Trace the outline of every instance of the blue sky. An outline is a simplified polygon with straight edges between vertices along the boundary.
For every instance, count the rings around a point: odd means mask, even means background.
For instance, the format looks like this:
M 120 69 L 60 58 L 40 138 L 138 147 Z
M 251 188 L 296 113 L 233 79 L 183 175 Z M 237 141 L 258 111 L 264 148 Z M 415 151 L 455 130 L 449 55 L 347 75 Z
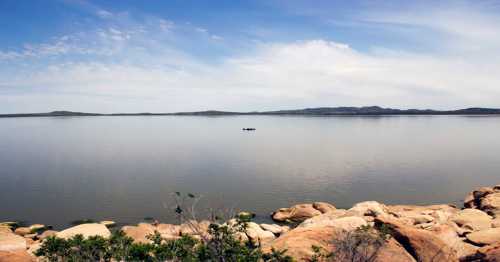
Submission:
M 231 1 L 35 0 L 28 1 L 4 0 L 0 2 L 0 113 L 29 112 L 64 110 L 95 112 L 164 112 L 214 109 L 243 111 L 326 106 L 356 106 L 375 105 L 404 108 L 432 108 L 443 109 L 475 106 L 500 107 L 500 1 Z

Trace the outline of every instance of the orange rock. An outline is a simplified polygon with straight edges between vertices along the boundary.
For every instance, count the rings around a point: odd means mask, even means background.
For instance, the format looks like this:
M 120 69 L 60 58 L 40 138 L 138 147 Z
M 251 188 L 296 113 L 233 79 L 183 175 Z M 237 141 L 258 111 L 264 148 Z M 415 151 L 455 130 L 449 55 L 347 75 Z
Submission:
M 424 262 L 441 261 L 457 261 L 458 259 L 456 252 L 452 249 L 442 240 L 429 231 L 415 228 L 411 226 L 405 225 L 396 220 L 384 217 L 380 217 L 375 219 L 376 224 L 384 224 L 388 226 L 392 229 L 392 236 L 418 261 Z
M 0 262 L 33 262 L 37 261 L 35 257 L 31 256 L 26 250 L 20 250 L 16 251 L 0 251 Z
M 500 261 L 500 241 L 496 243 L 488 246 L 483 247 L 478 250 L 478 256 L 481 260 L 479 261 L 490 262 L 496 262 Z
M 320 215 L 323 213 L 318 210 L 314 208 L 312 204 L 299 204 L 293 206 L 289 208 L 282 208 L 276 211 L 272 216 L 273 219 L 277 221 L 286 221 L 288 220 L 296 222 L 300 222 L 305 220 L 314 216 Z
M 313 205 L 314 208 L 318 210 L 322 213 L 326 213 L 330 211 L 336 210 L 336 207 L 328 203 L 324 202 L 314 202 Z

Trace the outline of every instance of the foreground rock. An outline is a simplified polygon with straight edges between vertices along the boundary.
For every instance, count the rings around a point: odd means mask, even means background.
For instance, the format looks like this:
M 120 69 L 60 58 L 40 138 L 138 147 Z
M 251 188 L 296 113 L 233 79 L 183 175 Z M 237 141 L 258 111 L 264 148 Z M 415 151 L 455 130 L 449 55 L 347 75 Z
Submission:
M 391 238 L 377 251 L 375 257 L 373 261 L 376 262 L 387 262 L 391 261 L 404 262 L 417 262 L 404 248 L 400 243 L 395 240 L 396 239 Z
M 0 251 L 0 262 L 26 262 L 37 261 L 37 259 L 24 250 L 18 250 L 16 251 Z
M 497 242 L 500 242 L 500 228 L 492 228 L 486 230 L 474 232 L 466 235 L 467 239 L 471 242 L 480 245 L 488 245 L 493 244 Z
M 480 210 L 476 209 L 472 209 L 468 208 L 460 211 L 457 214 L 450 218 L 451 221 L 455 223 L 464 230 L 477 231 L 488 229 L 492 226 L 492 218 L 486 213 Z
M 260 224 L 260 227 L 264 230 L 271 232 L 275 235 L 280 235 L 289 231 L 289 227 L 283 226 L 284 227 L 274 224 Z
M 265 245 L 270 242 L 276 238 L 274 234 L 272 232 L 264 230 L 257 224 L 253 222 L 249 222 L 248 224 L 247 222 L 246 232 L 245 230 L 246 234 L 247 235 L 254 245 L 259 246 Z
M 333 238 L 338 231 L 340 230 L 332 226 L 326 226 L 322 227 L 299 227 L 292 230 L 263 247 L 263 252 L 269 253 L 273 248 L 276 250 L 287 250 L 286 254 L 293 257 L 298 261 L 304 261 L 310 259 L 314 254 L 314 253 L 311 247 L 316 246 L 324 250 L 329 251 L 333 251 Z
M 495 217 L 500 217 L 500 191 L 496 193 L 488 194 L 481 200 L 480 205 L 480 209 L 490 214 Z
M 347 231 L 348 232 L 367 225 L 366 221 L 360 217 L 350 216 L 345 217 L 341 217 L 331 216 L 330 213 L 327 213 L 307 220 L 300 224 L 297 228 L 318 227 L 331 226 L 341 230 Z
M 322 214 L 322 212 L 314 208 L 313 204 L 299 204 L 293 206 L 289 208 L 282 208 L 276 211 L 272 216 L 274 220 L 282 222 L 288 221 L 297 222 L 301 222 L 309 218 Z
M 496 262 L 500 261 L 500 242 L 498 242 L 494 244 L 489 246 L 483 247 L 478 250 L 476 258 L 481 261 L 486 262 Z
M 404 224 L 394 219 L 382 218 L 378 218 L 374 221 L 380 225 L 385 225 L 390 227 L 392 231 L 392 236 L 418 261 L 426 262 L 439 261 L 457 261 L 458 259 L 456 252 L 448 246 L 445 242 L 428 231 L 422 229 L 418 229 Z
M 468 208 L 472 208 L 479 209 L 486 212 L 496 218 L 500 216 L 500 185 L 492 187 L 485 187 L 479 188 L 469 193 L 466 197 L 464 201 L 464 207 Z
M 133 239 L 135 243 L 151 243 L 151 240 L 150 240 L 146 237 L 154 233 L 154 228 L 153 226 L 149 224 L 142 223 L 135 226 L 124 226 L 120 229 L 125 233 L 125 235 Z
M 455 229 L 451 226 L 446 224 L 441 224 L 443 225 L 438 225 L 434 227 L 429 230 L 432 234 L 439 238 L 451 249 L 456 253 L 460 261 L 466 261 L 469 257 L 473 257 L 476 253 L 479 247 L 478 247 L 466 242 L 462 237 L 461 239 Z
M 106 226 L 101 224 L 95 223 L 90 223 L 88 224 L 83 224 L 72 227 L 56 233 L 56 237 L 67 239 L 71 238 L 76 235 L 83 235 L 84 238 L 87 238 L 91 236 L 100 236 L 106 238 L 108 238 L 111 234 L 111 233 L 107 228 Z
M 15 234 L 9 229 L 5 228 L 5 229 L 0 230 L 0 251 L 9 251 L 26 250 L 27 244 L 25 239 L 21 236 Z

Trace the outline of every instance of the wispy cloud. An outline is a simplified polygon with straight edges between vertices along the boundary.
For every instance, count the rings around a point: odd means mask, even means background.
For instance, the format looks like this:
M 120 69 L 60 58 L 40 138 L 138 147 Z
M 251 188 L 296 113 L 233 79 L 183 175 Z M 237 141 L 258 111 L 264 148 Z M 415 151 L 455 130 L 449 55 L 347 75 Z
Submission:
M 410 11 L 397 10 L 390 12 L 375 9 L 353 16 L 349 27 L 369 22 L 384 34 L 394 33 L 419 43 L 423 40 L 434 48 L 430 51 L 380 46 L 373 46 L 367 50 L 359 50 L 346 43 L 325 38 L 305 39 L 289 42 L 249 42 L 250 48 L 227 53 L 209 61 L 193 52 L 185 46 L 192 43 L 197 49 L 206 48 L 210 43 L 223 44 L 232 49 L 231 42 L 207 29 L 189 24 L 177 24 L 166 19 L 156 17 L 130 23 L 108 23 L 95 30 L 58 37 L 43 44 L 29 44 L 16 50 L 0 50 L 0 63 L 18 68 L 14 74 L 9 70 L 0 70 L 0 103 L 11 105 L 17 111 L 44 111 L 48 108 L 66 108 L 84 111 L 154 111 L 158 112 L 209 109 L 246 110 L 345 105 L 378 105 L 395 107 L 440 108 L 454 108 L 470 106 L 484 106 L 499 107 L 500 95 L 500 36 L 499 18 L 482 7 L 461 4 L 445 10 L 438 6 L 434 8 L 420 6 Z M 422 30 L 409 30 L 416 27 Z M 21 108 L 18 104 L 28 105 Z

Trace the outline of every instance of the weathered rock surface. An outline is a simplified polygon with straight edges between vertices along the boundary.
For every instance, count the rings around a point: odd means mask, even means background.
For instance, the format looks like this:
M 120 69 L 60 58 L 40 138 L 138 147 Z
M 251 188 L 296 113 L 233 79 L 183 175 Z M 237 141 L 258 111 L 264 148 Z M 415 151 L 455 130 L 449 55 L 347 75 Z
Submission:
M 478 245 L 488 245 L 493 244 L 497 242 L 500 242 L 500 228 L 492 228 L 490 229 L 484 230 L 471 233 L 466 235 L 466 237 L 469 241 Z
M 500 217 L 498 218 L 496 218 L 492 220 L 491 224 L 493 228 L 500 228 Z
M 289 221 L 300 222 L 312 217 L 323 214 L 319 210 L 315 209 L 312 204 L 299 204 L 293 206 L 289 208 L 282 208 L 277 210 L 272 216 L 273 219 L 280 222 Z
M 109 230 L 104 225 L 96 223 L 91 223 L 87 224 L 81 224 L 64 230 L 57 233 L 56 234 L 57 237 L 67 239 L 79 234 L 84 235 L 82 236 L 86 238 L 90 236 L 100 236 L 106 238 L 108 238 L 111 234 Z
M 496 193 L 492 193 L 487 195 L 483 198 L 481 200 L 480 205 L 480 209 L 496 217 L 500 217 L 500 192 Z
M 57 231 L 51 230 L 47 230 L 45 231 L 37 237 L 41 240 L 42 240 L 50 236 L 55 236 L 57 233 Z
M 26 235 L 31 233 L 31 229 L 28 227 L 20 227 L 16 228 L 14 232 L 15 232 L 15 234 L 22 236 Z
M 286 255 L 292 256 L 294 258 L 298 261 L 306 261 L 314 254 L 311 248 L 313 245 L 321 248 L 326 251 L 332 251 L 333 247 L 333 237 L 339 230 L 332 226 L 325 226 L 323 227 L 298 227 L 281 236 L 263 247 L 263 251 L 267 253 L 271 252 L 272 247 L 276 250 L 287 250 Z
M 358 216 L 371 216 L 375 217 L 376 216 L 387 215 L 387 210 L 388 212 L 387 206 L 375 201 L 364 201 L 366 202 L 361 202 L 356 204 L 346 212 L 350 214 Z
M 326 213 L 332 211 L 336 209 L 336 207 L 328 203 L 324 202 L 314 202 L 312 207 L 318 210 L 322 213 Z
M 34 224 L 30 226 L 29 225 L 29 230 L 30 228 L 31 232 L 34 232 L 38 230 L 41 230 L 46 228 L 46 226 L 42 224 Z
M 248 222 L 247 225 L 246 230 L 245 232 L 254 245 L 265 245 L 270 242 L 276 238 L 274 234 L 272 232 L 263 230 L 259 225 L 253 222 Z
M 386 244 L 381 247 L 377 252 L 375 257 L 374 262 L 388 262 L 392 261 L 403 262 L 415 262 L 416 260 L 406 251 L 402 245 L 392 238 L 388 240 Z
M 487 229 L 491 227 L 492 223 L 492 218 L 486 213 L 480 210 L 468 208 L 460 211 L 449 219 L 460 227 L 465 227 L 473 231 L 478 231 Z
M 407 251 L 418 261 L 426 262 L 437 261 L 457 261 L 458 259 L 456 252 L 452 249 L 442 240 L 430 232 L 425 230 L 415 228 L 404 224 L 397 220 L 384 217 L 379 217 L 374 221 L 378 224 L 384 224 L 390 227 L 393 233 L 392 234 L 395 239 L 404 246 Z
M 317 224 L 322 223 L 325 221 L 331 220 L 343 217 L 348 216 L 347 211 L 343 209 L 337 209 L 332 211 L 316 216 L 312 217 L 303 221 L 300 225 L 305 226 L 309 224 Z
M 0 262 L 32 262 L 37 261 L 35 257 L 31 256 L 26 250 L 19 250 L 15 251 L 0 251 Z
M 114 227 L 116 224 L 116 222 L 109 220 L 103 220 L 105 221 L 100 221 L 99 223 L 104 225 L 109 228 L 112 227 Z
M 203 235 L 207 235 L 208 230 L 210 225 L 210 222 L 205 220 L 206 221 L 199 221 L 201 222 L 193 221 L 192 221 L 181 224 L 180 229 L 180 234 L 183 235 L 199 236 Z
M 452 226 L 443 224 L 432 227 L 429 231 L 430 232 L 439 238 L 450 248 L 455 251 L 460 260 L 464 260 L 468 257 L 473 256 L 479 248 L 466 242 L 461 238 L 459 236 Z
M 10 231 L 5 230 L 1 230 L 3 231 L 0 231 L 0 251 L 8 251 L 25 250 L 27 246 L 26 241 L 23 237 L 15 234 Z
M 153 229 L 157 231 L 158 231 L 163 238 L 168 239 L 176 239 L 180 237 L 181 233 L 181 226 L 177 225 L 169 224 L 159 224 Z M 201 229 L 205 230 L 205 226 Z
M 500 260 L 500 242 L 495 243 L 495 244 L 483 247 L 478 250 L 477 254 L 477 258 L 484 262 L 499 262 Z
M 151 239 L 150 241 L 146 236 L 154 234 L 155 227 L 150 224 L 142 223 L 141 223 L 136 226 L 124 226 L 120 229 L 125 233 L 125 235 L 133 239 L 135 244 L 136 243 L 151 243 Z
M 322 215 L 315 217 L 305 221 L 298 226 L 303 228 L 306 227 L 316 227 L 331 226 L 341 230 L 350 231 L 354 230 L 362 226 L 366 226 L 367 222 L 360 217 L 351 216 L 349 217 L 345 217 L 333 218 L 326 213 Z
M 387 207 L 389 214 L 399 218 L 403 222 L 409 225 L 413 225 L 433 223 L 445 223 L 448 219 L 459 211 L 456 207 L 448 205 L 431 205 L 427 206 L 405 205 L 392 205 Z
M 278 235 L 282 234 L 283 232 L 283 228 L 281 226 L 274 224 L 260 224 L 260 226 L 263 230 L 272 232 L 273 234 Z

